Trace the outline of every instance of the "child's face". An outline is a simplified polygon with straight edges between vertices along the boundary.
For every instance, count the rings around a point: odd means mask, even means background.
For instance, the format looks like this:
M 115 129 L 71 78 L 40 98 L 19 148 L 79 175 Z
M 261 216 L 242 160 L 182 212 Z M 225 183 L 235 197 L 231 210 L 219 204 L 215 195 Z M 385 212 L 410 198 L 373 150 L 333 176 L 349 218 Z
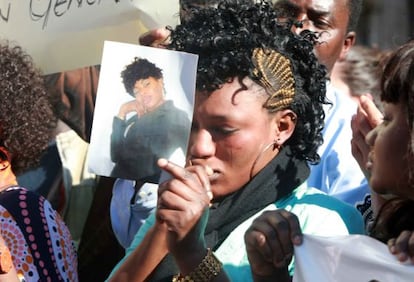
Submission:
M 414 199 L 414 191 L 410 190 L 409 166 L 413 164 L 413 155 L 408 148 L 411 144 L 410 128 L 408 122 L 406 108 L 399 103 L 395 104 L 391 103 L 384 103 L 384 121 L 369 133 L 366 138 L 367 144 L 371 146 L 371 151 L 368 158 L 367 169 L 371 172 L 370 183 L 371 188 L 376 192 L 382 194 L 392 194 L 408 198 Z

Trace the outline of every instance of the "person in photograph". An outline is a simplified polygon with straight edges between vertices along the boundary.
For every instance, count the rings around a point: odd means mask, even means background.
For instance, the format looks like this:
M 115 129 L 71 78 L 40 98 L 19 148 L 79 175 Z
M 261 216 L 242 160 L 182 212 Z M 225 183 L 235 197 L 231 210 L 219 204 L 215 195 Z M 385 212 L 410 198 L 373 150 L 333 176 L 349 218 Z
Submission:
M 161 172 L 156 163 L 159 157 L 168 158 L 180 148 L 184 155 L 190 127 L 190 121 L 185 111 L 177 108 L 172 100 L 165 99 L 165 93 L 162 70 L 146 59 L 135 57 L 133 61 L 120 73 L 126 92 L 135 99 L 121 105 L 118 114 L 114 117 L 111 138 L 111 158 L 115 165 L 112 171 L 111 176 L 127 179 L 131 179 L 154 183 L 158 182 Z

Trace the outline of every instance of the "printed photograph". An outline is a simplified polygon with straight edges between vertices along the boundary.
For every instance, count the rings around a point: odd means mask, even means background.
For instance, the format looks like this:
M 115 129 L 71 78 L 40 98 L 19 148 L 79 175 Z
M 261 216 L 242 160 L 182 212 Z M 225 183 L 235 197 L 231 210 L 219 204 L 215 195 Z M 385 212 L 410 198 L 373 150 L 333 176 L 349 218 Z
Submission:
M 159 183 L 162 174 L 156 163 L 159 158 L 166 158 L 177 164 L 184 165 L 192 117 L 195 86 L 195 78 L 197 62 L 197 56 L 185 53 L 124 43 L 107 41 L 104 46 L 92 128 L 89 156 L 89 170 L 98 175 L 134 180 L 147 183 Z

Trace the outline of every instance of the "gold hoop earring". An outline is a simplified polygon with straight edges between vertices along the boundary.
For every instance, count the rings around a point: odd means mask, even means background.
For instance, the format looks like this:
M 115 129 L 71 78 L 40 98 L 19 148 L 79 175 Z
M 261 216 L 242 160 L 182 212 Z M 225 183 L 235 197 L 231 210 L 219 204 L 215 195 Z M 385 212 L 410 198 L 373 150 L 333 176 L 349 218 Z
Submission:
M 261 152 L 259 154 L 255 160 L 250 171 L 250 179 L 254 178 L 253 177 L 253 172 L 255 167 L 259 160 L 266 151 L 273 147 L 272 149 L 273 151 L 277 149 L 279 152 L 281 148 L 280 142 L 280 138 L 276 139 L 278 140 L 275 140 L 271 143 L 265 146 Z

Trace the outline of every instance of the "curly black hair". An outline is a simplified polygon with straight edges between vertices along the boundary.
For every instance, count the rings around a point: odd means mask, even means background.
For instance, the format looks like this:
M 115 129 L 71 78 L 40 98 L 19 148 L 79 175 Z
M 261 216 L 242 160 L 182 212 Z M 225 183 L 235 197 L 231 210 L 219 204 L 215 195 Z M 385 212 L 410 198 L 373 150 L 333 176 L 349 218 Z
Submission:
M 271 2 L 261 1 L 257 3 L 232 3 L 224 1 L 220 3 L 217 8 L 205 8 L 192 11 L 194 16 L 171 30 L 171 41 L 169 49 L 199 54 L 197 76 L 197 90 L 210 92 L 215 90 L 236 77 L 243 86 L 242 79 L 248 77 L 260 85 L 259 76 L 254 74 L 255 66 L 252 56 L 254 49 L 275 50 L 290 60 L 295 80 L 295 94 L 292 102 L 287 107 L 297 114 L 296 128 L 292 136 L 287 142 L 291 147 L 294 154 L 299 158 L 315 163 L 320 160 L 316 150 L 322 142 L 322 136 L 321 132 L 324 124 L 324 112 L 322 106 L 325 101 L 325 95 L 326 69 L 320 65 L 313 52 L 314 43 L 311 35 L 306 38 L 298 36 L 291 32 L 291 25 L 287 23 L 280 24 L 275 21 L 276 15 Z M 271 113 L 273 110 L 266 106 Z
M 134 86 L 137 81 L 142 79 L 146 79 L 150 77 L 157 79 L 163 78 L 162 70 L 155 65 L 155 64 L 151 62 L 146 59 L 135 57 L 132 63 L 126 66 L 124 70 L 121 72 L 121 76 L 126 92 L 133 97 L 135 97 L 134 90 Z
M 218 4 L 223 1 L 230 3 L 240 4 L 247 3 L 251 4 L 255 0 L 181 0 L 179 1 L 180 11 L 180 21 L 184 21 L 188 19 L 188 18 L 192 16 L 194 10 L 195 10 L 206 7 L 217 7 Z
M 6 148 L 11 156 L 11 163 L 13 171 L 17 174 L 29 168 L 36 166 L 39 162 L 41 155 L 47 147 L 53 135 L 53 131 L 56 127 L 57 121 L 49 95 L 46 91 L 41 71 L 36 68 L 31 57 L 19 46 L 8 41 L 2 41 L 0 47 L 0 145 Z

